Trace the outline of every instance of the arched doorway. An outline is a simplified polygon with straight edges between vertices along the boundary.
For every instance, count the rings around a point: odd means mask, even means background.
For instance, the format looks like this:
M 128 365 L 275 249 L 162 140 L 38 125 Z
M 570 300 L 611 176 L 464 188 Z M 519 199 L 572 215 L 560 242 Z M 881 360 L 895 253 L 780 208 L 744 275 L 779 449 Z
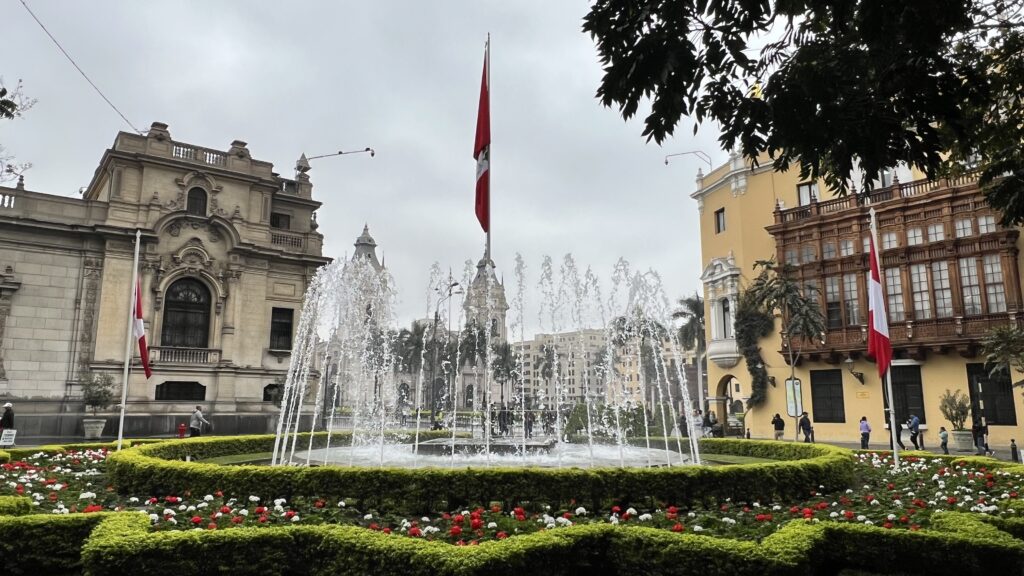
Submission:
M 727 436 L 731 428 L 743 429 L 738 420 L 737 416 L 743 413 L 743 402 L 737 398 L 740 384 L 738 379 L 731 374 L 725 374 L 717 383 L 714 396 L 708 398 L 708 410 L 714 413 L 719 423 L 723 424 L 723 430 Z
M 164 312 L 161 336 L 161 347 L 207 348 L 209 341 L 210 311 L 210 290 L 201 282 L 194 278 L 183 278 L 176 281 L 167 289 L 164 300 Z

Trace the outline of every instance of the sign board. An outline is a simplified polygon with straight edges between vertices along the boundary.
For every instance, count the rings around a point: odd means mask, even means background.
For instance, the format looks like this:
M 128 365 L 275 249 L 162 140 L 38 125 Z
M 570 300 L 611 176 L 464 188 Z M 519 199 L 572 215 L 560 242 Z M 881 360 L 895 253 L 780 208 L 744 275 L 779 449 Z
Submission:
M 858 391 L 855 396 L 859 399 L 869 399 L 871 394 L 867 391 Z
M 795 379 L 787 378 L 785 383 L 786 389 L 787 412 L 790 417 L 796 417 L 803 413 L 802 402 L 802 398 L 801 383 L 799 379 Z
M 0 434 L 0 447 L 5 446 L 13 446 L 15 442 L 16 433 L 16 429 L 7 429 L 2 431 L 2 434 Z

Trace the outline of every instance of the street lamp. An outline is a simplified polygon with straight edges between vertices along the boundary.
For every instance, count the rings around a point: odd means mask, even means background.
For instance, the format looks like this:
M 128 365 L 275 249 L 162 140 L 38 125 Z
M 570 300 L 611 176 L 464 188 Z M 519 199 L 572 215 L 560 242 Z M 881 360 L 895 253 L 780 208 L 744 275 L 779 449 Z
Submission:
M 708 164 L 710 170 L 713 166 L 712 161 L 709 155 L 702 151 L 698 150 L 688 151 L 666 155 L 664 161 L 667 166 L 669 163 L 669 158 L 678 156 L 687 155 L 694 155 L 696 156 Z
M 439 321 L 439 311 L 441 304 L 447 301 L 455 294 L 462 294 L 461 290 L 457 291 L 453 291 L 460 283 L 451 281 L 445 289 L 446 295 L 438 300 L 436 304 L 431 339 L 434 348 L 432 358 L 428 399 L 430 410 L 431 428 L 434 429 L 437 423 L 436 416 L 436 399 L 435 390 L 436 384 L 435 380 L 438 357 L 438 351 L 436 334 Z M 440 293 L 442 289 L 438 288 L 436 292 Z

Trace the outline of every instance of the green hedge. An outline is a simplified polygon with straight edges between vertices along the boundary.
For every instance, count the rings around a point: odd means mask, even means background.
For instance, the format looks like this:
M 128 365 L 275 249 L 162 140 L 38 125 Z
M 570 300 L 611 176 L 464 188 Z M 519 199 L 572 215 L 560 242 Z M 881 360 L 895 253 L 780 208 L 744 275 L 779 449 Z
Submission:
M 11 460 L 11 456 L 9 452 L 2 450 L 0 450 L 0 464 L 6 463 L 10 461 Z
M 303 526 L 272 528 L 242 528 L 219 531 L 149 532 L 149 520 L 142 514 L 121 514 L 105 519 L 88 540 L 81 555 L 87 575 L 138 573 L 154 576 L 192 574 L 289 575 L 341 575 L 498 576 L 599 574 L 700 574 L 704 576 L 831 574 L 847 569 L 935 576 L 961 576 L 1023 573 L 1024 569 L 1024 544 L 968 514 L 947 513 L 936 519 L 933 529 L 917 532 L 859 525 L 794 521 L 757 543 L 702 536 L 641 527 L 589 525 L 553 530 L 467 547 L 379 533 L 352 526 Z
M 81 573 L 81 550 L 94 527 L 103 520 L 118 515 L 117 513 L 91 513 L 87 514 L 4 516 L 0 514 L 0 548 L 1 570 L 4 575 L 57 575 Z
M 792 460 L 725 467 L 617 468 L 475 468 L 461 469 L 433 468 L 418 469 L 351 467 L 311 467 L 223 466 L 202 463 L 201 459 L 233 454 L 271 450 L 273 436 L 242 436 L 176 441 L 132 448 L 108 457 L 108 476 L 122 494 L 140 496 L 223 491 L 239 496 L 250 494 L 271 498 L 311 495 L 352 499 L 367 507 L 413 514 L 495 500 L 511 504 L 527 501 L 540 501 L 558 505 L 575 500 L 595 508 L 605 507 L 611 502 L 652 506 L 660 502 L 681 505 L 724 500 L 766 500 L 806 495 L 808 489 L 843 489 L 852 481 L 853 463 L 848 450 L 825 445 L 719 439 L 701 441 L 704 451 Z M 199 462 L 182 462 L 187 455 L 200 458 Z M 308 434 L 299 441 L 308 446 Z M 335 434 L 340 443 L 347 439 Z
M 18 516 L 28 514 L 32 511 L 32 500 L 24 496 L 4 496 L 0 495 L 0 516 Z

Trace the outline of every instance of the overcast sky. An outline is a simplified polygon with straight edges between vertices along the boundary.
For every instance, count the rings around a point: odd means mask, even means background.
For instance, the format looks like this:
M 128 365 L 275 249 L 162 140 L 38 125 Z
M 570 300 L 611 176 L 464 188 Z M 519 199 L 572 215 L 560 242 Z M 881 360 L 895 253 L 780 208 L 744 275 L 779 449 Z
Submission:
M 699 286 L 700 260 L 697 205 L 690 197 L 700 159 L 683 155 L 664 165 L 664 155 L 697 148 L 724 162 L 713 128 L 704 127 L 695 139 L 688 123 L 663 147 L 644 142 L 640 121 L 623 122 L 616 110 L 603 108 L 594 97 L 601 73 L 593 41 L 580 30 L 588 1 L 311 2 L 66 2 L 26 0 L 31 8 L 94 81 L 139 129 L 157 121 L 168 123 L 173 139 L 226 151 L 232 139 L 246 140 L 254 158 L 273 162 L 277 172 L 290 177 L 297 156 L 374 146 L 376 158 L 359 155 L 314 161 L 311 173 L 327 257 L 344 257 L 366 222 L 400 290 L 399 316 L 403 322 L 426 315 L 424 293 L 433 261 L 460 276 L 465 259 L 480 259 L 485 238 L 473 214 L 475 168 L 472 151 L 485 37 L 491 32 L 492 214 L 494 260 L 510 287 L 515 253 L 522 253 L 528 268 L 527 287 L 535 287 L 542 257 L 548 253 L 558 261 L 567 252 L 606 279 L 620 256 L 638 268 L 659 270 L 671 299 L 692 293 Z M 81 78 L 21 5 L 11 0 L 0 23 L 5 55 L 0 73 L 9 87 L 20 78 L 38 103 L 24 119 L 0 124 L 0 141 L 21 160 L 35 163 L 26 177 L 28 189 L 73 197 L 87 182 L 118 130 L 131 130 Z

